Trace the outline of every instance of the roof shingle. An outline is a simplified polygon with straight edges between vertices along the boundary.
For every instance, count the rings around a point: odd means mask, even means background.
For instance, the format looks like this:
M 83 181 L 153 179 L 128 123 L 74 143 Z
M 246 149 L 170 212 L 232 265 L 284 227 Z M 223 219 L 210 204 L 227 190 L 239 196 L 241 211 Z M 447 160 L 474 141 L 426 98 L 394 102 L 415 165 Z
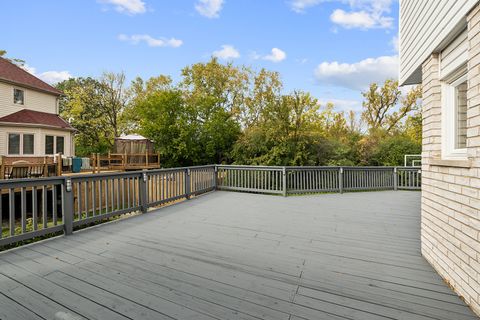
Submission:
M 55 88 L 31 74 L 15 64 L 4 58 L 0 58 L 0 81 L 2 80 L 31 88 L 56 95 L 62 95 L 63 93 L 59 90 Z
M 64 120 L 59 116 L 55 114 L 48 113 L 30 110 L 26 109 L 22 110 L 0 118 L 0 123 L 9 123 L 32 124 L 43 125 L 45 126 L 58 128 L 68 130 L 75 130 L 69 123 Z

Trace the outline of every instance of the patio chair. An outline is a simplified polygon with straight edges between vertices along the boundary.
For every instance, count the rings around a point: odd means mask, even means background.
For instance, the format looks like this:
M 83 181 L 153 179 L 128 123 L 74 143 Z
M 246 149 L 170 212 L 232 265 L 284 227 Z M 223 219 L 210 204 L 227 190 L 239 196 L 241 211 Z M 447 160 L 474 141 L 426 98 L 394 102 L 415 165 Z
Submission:
M 29 176 L 30 177 L 34 178 L 43 177 L 45 173 L 45 165 L 34 165 L 30 167 Z
M 28 166 L 12 166 L 11 169 L 9 176 L 8 175 L 7 179 L 14 179 L 27 178 L 29 177 L 30 167 Z

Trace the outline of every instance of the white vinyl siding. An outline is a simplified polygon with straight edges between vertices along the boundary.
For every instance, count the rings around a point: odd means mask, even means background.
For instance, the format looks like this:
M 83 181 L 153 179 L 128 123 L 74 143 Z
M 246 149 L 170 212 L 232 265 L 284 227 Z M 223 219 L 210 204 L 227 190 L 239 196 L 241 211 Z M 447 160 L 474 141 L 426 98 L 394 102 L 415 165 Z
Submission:
M 30 134 L 34 134 L 34 153 L 31 155 L 23 155 L 24 157 L 33 156 L 45 156 L 45 138 L 47 135 L 54 136 L 60 136 L 64 137 L 64 155 L 69 156 L 74 155 L 73 136 L 72 132 L 66 131 L 49 129 L 41 128 L 30 127 L 0 126 L 0 155 L 8 156 L 8 133 Z
M 26 109 L 43 112 L 57 114 L 57 97 L 54 95 L 41 92 L 2 82 L 0 82 L 0 117 L 17 112 L 23 109 Z M 14 92 L 14 88 L 20 89 L 24 91 L 24 104 L 15 104 L 13 98 Z
M 421 77 L 420 69 L 423 62 L 428 58 L 431 53 L 441 49 L 442 45 L 457 33 L 465 28 L 466 24 L 466 15 L 479 0 L 434 1 L 400 0 L 400 35 L 399 39 L 400 49 L 400 83 L 404 84 L 421 83 Z
M 465 30 L 454 40 L 441 52 L 440 61 L 440 78 L 444 78 L 450 74 L 458 68 L 458 61 L 466 62 L 468 59 L 468 50 L 467 31 Z

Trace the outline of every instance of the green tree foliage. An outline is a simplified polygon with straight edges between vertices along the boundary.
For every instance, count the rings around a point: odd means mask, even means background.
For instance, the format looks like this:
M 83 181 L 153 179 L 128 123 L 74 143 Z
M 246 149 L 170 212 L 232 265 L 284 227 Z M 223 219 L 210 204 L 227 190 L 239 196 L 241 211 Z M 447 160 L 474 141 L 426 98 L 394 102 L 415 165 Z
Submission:
M 95 152 L 99 152 L 106 153 L 112 145 L 111 141 L 114 137 L 111 128 L 103 115 L 101 106 L 102 100 L 102 86 L 100 82 L 92 78 L 72 78 L 57 84 L 57 88 L 63 91 L 65 95 L 61 99 L 59 104 L 60 110 L 60 115 L 69 122 L 77 131 L 75 134 L 75 140 L 76 154 L 80 156 L 85 156 Z
M 221 65 L 215 58 L 207 63 L 199 63 L 185 68 L 182 72 L 182 79 L 177 86 L 173 86 L 170 79 L 164 76 L 152 78 L 145 83 L 140 79 L 136 79 L 133 86 L 136 98 L 132 110 L 140 119 L 138 123 L 140 133 L 153 140 L 162 157 L 164 166 L 191 165 L 211 163 L 231 162 L 230 152 L 241 131 L 238 119 L 242 105 L 246 76 L 246 71 L 236 68 L 231 65 Z
M 156 149 L 161 153 L 162 165 L 166 167 L 221 163 L 274 165 L 401 165 L 404 154 L 421 153 L 421 111 L 419 107 L 421 90 L 418 86 L 404 95 L 398 87 L 398 81 L 388 80 L 382 84 L 373 84 L 363 94 L 364 100 L 362 113 L 337 111 L 333 104 L 321 105 L 310 93 L 297 90 L 287 94 L 283 91 L 283 84 L 279 73 L 263 69 L 256 71 L 244 66 L 236 66 L 230 63 L 222 64 L 213 58 L 207 62 L 190 65 L 181 70 L 181 77 L 175 84 L 169 76 L 161 75 L 149 79 L 135 78 L 127 88 L 123 74 L 106 73 L 99 79 L 86 78 L 68 79 L 57 86 L 66 93 L 60 104 L 62 116 L 70 121 L 78 130 L 76 137 L 77 153 L 81 155 L 97 152 L 106 152 L 111 148 L 115 137 L 122 133 L 137 132 L 154 141 Z
M 421 97 L 421 90 L 419 86 L 412 90 L 405 96 L 403 96 L 398 86 L 398 81 L 389 79 L 380 88 L 377 83 L 372 83 L 367 91 L 362 93 L 364 97 L 362 116 L 371 130 L 377 130 L 381 129 L 387 133 L 399 128 L 398 127 L 406 117 L 413 111 L 418 110 L 419 106 L 418 102 Z
M 404 154 L 421 154 L 421 146 L 415 141 L 406 135 L 400 134 L 402 135 L 397 135 L 389 136 L 379 141 L 375 147 L 370 158 L 369 164 L 378 166 L 379 165 L 394 166 L 403 165 L 404 161 Z
M 75 136 L 76 153 L 81 156 L 85 156 L 95 152 L 106 153 L 112 148 L 114 142 L 114 138 L 119 136 L 126 129 L 124 113 L 128 104 L 128 96 L 125 89 L 125 76 L 121 74 L 105 73 L 99 80 L 91 78 L 72 78 L 64 81 L 57 84 L 57 88 L 63 91 L 64 95 L 60 101 L 60 113 L 62 117 L 70 122 L 73 127 L 77 129 Z
M 0 49 L 0 57 L 1 57 L 8 60 L 13 63 L 16 64 L 21 67 L 25 65 L 25 60 L 24 60 L 17 58 L 11 58 L 7 57 L 7 51 L 5 50 Z

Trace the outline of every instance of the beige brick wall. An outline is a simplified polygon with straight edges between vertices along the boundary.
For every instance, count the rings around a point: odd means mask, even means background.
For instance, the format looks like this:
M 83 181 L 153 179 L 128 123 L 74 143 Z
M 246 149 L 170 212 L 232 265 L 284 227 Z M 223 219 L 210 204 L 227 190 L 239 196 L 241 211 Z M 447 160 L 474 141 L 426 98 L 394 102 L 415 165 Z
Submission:
M 459 167 L 433 164 L 434 159 L 441 159 L 441 85 L 439 79 L 439 57 L 435 53 L 422 65 L 423 73 L 423 130 L 422 205 L 422 224 L 421 228 L 422 246 L 422 253 L 439 273 L 479 316 L 480 314 L 480 5 L 468 14 L 468 38 L 469 50 L 468 73 L 467 149 L 471 166 Z

